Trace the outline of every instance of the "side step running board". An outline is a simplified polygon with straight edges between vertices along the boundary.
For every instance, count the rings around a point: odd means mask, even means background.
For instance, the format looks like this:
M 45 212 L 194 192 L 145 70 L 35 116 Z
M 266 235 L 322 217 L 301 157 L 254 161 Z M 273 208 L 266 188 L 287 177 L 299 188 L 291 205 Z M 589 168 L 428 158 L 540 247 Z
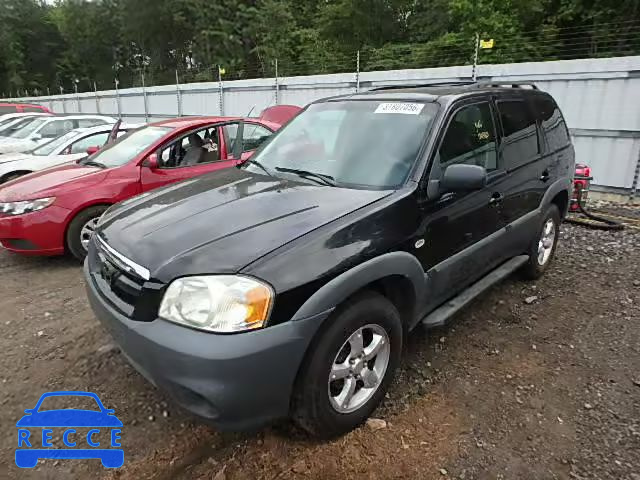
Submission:
M 504 279 L 528 261 L 529 255 L 522 255 L 513 258 L 495 269 L 452 299 L 442 305 L 432 312 L 425 316 L 421 323 L 427 327 L 434 327 L 443 325 L 447 319 L 467 305 L 479 295 L 490 287 Z

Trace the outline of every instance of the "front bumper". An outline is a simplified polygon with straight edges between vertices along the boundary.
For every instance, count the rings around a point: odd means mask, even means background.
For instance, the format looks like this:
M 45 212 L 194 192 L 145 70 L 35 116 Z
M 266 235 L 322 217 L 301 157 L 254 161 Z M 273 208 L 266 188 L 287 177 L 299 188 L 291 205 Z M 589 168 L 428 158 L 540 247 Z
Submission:
M 305 353 L 316 331 L 329 312 L 299 321 L 292 321 L 255 331 L 229 335 L 213 334 L 188 328 L 160 319 L 149 322 L 131 320 L 115 310 L 103 296 L 85 261 L 84 270 L 89 298 L 93 311 L 111 334 L 133 366 L 152 383 L 168 393 L 179 405 L 224 430 L 246 430 L 256 428 L 274 420 L 288 415 L 293 384 Z
M 13 252 L 28 255 L 62 255 L 64 251 L 64 232 L 70 211 L 55 205 L 52 205 L 42 210 L 17 216 L 0 216 L 0 243 L 4 248 Z

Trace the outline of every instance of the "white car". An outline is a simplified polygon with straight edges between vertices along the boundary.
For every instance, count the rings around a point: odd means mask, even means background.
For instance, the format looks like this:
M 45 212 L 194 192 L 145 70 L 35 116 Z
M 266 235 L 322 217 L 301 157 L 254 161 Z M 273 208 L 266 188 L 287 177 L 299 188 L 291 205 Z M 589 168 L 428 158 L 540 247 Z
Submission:
M 29 113 L 13 113 L 0 116 L 0 137 L 7 136 L 16 130 L 23 127 L 37 117 L 46 116 L 51 116 L 54 114 L 46 113 L 37 113 L 31 112 Z
M 38 171 L 65 163 L 79 160 L 88 156 L 87 149 L 101 148 L 106 142 L 115 125 L 104 124 L 100 126 L 75 129 L 57 138 L 28 152 L 22 153 L 11 153 L 0 156 L 0 184 L 4 183 L 26 174 Z M 123 124 L 118 127 L 117 135 L 119 136 L 128 131 L 143 126 L 143 124 Z
M 32 121 L 22 128 L 13 132 L 9 137 L 3 137 L 0 141 L 0 154 L 25 152 L 31 150 L 76 128 L 88 127 L 107 124 L 112 124 L 116 122 L 114 118 L 105 116 L 85 115 L 69 115 L 65 116 L 52 116 L 33 119 Z

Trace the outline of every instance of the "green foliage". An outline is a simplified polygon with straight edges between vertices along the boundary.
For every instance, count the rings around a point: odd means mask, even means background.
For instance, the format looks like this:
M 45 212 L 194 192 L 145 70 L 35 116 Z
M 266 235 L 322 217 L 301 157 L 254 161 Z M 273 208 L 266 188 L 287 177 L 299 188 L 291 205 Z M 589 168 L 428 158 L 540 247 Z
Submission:
M 474 56 L 476 34 L 496 40 L 495 49 L 480 51 L 479 63 L 513 62 L 640 54 L 640 0 L 55 0 L 0 0 L 0 94 L 45 92 L 48 86 L 53 94 L 62 86 L 66 92 L 73 91 L 76 80 L 79 91 L 91 90 L 95 81 L 99 89 L 113 88 L 115 78 L 119 79 L 121 87 L 141 85 L 143 77 L 147 85 L 174 83 L 178 74 L 180 83 L 218 80 L 218 66 L 223 66 L 226 79 L 274 76 L 277 63 L 279 76 L 354 71 L 356 67 L 356 52 L 360 52 L 361 71 L 471 64 Z

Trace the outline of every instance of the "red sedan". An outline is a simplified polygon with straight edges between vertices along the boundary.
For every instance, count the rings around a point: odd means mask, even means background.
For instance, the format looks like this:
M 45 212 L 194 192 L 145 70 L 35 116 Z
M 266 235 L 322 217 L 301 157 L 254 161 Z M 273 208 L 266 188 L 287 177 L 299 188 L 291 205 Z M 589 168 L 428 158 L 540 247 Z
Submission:
M 215 117 L 181 118 L 154 123 L 128 133 L 112 144 L 84 160 L 37 172 L 0 186 L 0 243 L 4 248 L 17 253 L 36 255 L 58 255 L 69 252 L 80 259 L 84 258 L 89 240 L 100 217 L 109 206 L 152 189 L 209 172 L 234 166 L 248 158 L 257 147 L 299 110 L 282 106 L 271 108 L 270 121 L 264 117 L 247 119 Z

